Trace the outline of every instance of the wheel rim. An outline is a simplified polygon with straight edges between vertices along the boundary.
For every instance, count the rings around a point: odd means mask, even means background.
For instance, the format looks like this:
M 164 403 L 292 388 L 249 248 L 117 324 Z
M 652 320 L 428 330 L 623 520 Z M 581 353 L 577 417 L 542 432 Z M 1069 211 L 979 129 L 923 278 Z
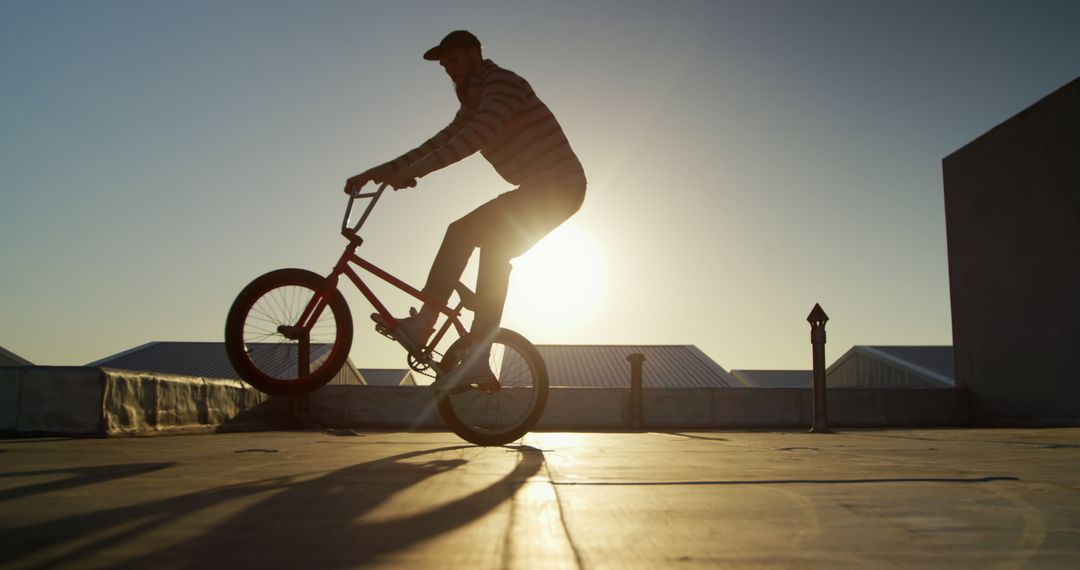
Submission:
M 529 419 L 537 405 L 538 395 L 537 377 L 539 373 L 528 358 L 512 346 L 496 342 L 492 346 L 489 364 L 498 381 L 488 385 L 471 385 L 468 389 L 448 396 L 449 403 L 458 419 L 468 428 L 478 433 L 490 435 L 499 435 L 512 432 Z
M 272 288 L 254 300 L 244 317 L 242 337 L 246 359 L 262 375 L 274 381 L 285 382 L 300 380 L 319 373 L 325 363 L 330 362 L 340 330 L 331 306 L 327 305 L 322 311 L 308 335 L 307 375 L 301 374 L 302 360 L 302 343 L 292 329 L 298 322 L 307 305 L 317 292 L 307 286 L 290 284 Z

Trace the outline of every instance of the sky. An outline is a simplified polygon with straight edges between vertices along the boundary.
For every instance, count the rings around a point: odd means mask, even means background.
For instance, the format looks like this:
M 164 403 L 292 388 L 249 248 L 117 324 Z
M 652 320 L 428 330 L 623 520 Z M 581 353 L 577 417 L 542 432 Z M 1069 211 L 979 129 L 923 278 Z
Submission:
M 243 286 L 262 273 L 285 266 L 328 272 L 346 244 L 339 232 L 346 178 L 415 147 L 450 121 L 458 105 L 445 74 L 420 54 L 452 29 L 470 29 L 485 45 L 485 56 L 525 77 L 557 116 L 590 179 L 583 210 L 516 263 L 504 324 L 540 344 L 695 344 L 726 369 L 808 369 L 812 360 L 806 316 L 817 301 L 829 313 L 828 362 L 856 344 L 951 344 L 951 329 L 941 159 L 1080 74 L 1080 3 L 1073 1 L 670 1 L 333 2 L 104 0 L 93 2 L 0 0 L 0 345 L 36 364 L 81 365 L 153 340 L 221 341 L 227 308 Z M 387 195 L 364 228 L 361 255 L 411 283 L 421 285 L 447 224 L 511 187 L 476 155 L 421 180 L 417 188 Z M 370 330 L 369 307 L 354 290 L 346 289 L 357 333 L 350 358 L 360 367 L 404 367 L 403 351 Z M 393 311 L 405 312 L 409 299 L 377 287 Z

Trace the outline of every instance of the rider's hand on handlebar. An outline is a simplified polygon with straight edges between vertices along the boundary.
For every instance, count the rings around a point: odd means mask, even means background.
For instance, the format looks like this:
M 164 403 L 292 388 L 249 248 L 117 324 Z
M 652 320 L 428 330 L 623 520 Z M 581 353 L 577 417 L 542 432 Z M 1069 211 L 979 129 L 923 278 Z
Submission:
M 401 169 L 377 173 L 374 179 L 375 182 L 388 185 L 397 190 L 416 186 L 417 180 L 410 167 L 406 167 Z
M 382 169 L 387 169 L 386 165 L 381 165 L 369 169 L 348 179 L 345 184 L 344 191 L 347 194 L 351 194 L 358 193 L 364 185 L 375 180 Z

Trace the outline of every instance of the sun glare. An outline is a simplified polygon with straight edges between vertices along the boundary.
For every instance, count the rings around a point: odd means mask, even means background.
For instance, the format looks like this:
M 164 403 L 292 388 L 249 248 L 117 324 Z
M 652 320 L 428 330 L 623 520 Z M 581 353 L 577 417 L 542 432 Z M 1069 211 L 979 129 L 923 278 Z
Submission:
M 573 224 L 568 224 L 557 229 L 542 240 L 527 253 L 514 260 L 507 313 L 534 332 L 548 335 L 567 332 L 581 325 L 597 314 L 606 297 L 608 288 L 608 275 L 606 259 L 602 250 L 586 231 Z

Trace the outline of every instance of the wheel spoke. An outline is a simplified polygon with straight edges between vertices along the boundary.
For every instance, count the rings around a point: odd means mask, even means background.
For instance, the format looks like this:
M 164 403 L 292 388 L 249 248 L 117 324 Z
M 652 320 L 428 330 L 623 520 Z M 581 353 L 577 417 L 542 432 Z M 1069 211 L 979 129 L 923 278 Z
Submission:
M 285 324 L 283 318 L 279 304 L 276 300 L 277 293 L 274 291 L 270 291 L 262 298 L 258 302 L 261 309 L 270 319 L 281 324 Z
M 473 431 L 494 435 L 509 433 L 516 430 L 529 419 L 538 395 L 535 386 L 535 373 L 528 359 L 512 346 L 497 342 L 492 346 L 489 364 L 501 387 L 496 388 L 491 393 L 483 387 L 450 397 L 450 405 L 457 417 Z
M 261 341 L 264 339 L 270 338 L 276 335 L 278 333 L 270 333 L 251 337 L 245 335 L 244 339 L 246 344 L 250 343 L 253 344 Z
M 465 392 L 466 395 L 471 395 L 472 401 L 465 415 L 467 417 L 473 417 L 473 413 L 480 405 L 483 401 L 483 395 L 473 391 Z
M 309 351 L 306 356 L 307 362 L 300 362 L 300 331 L 288 330 L 302 324 L 299 320 L 305 309 L 324 291 L 326 278 L 311 272 L 297 269 L 284 269 L 265 274 L 251 283 L 238 295 L 229 312 L 226 328 L 226 345 L 230 361 L 243 378 L 255 387 L 269 394 L 286 395 L 301 393 L 321 385 L 346 362 L 352 331 L 352 324 L 344 298 L 337 291 L 332 293 L 306 332 Z M 299 373 L 306 368 L 307 374 Z M 290 328 L 282 331 L 283 326 Z
M 504 389 L 503 390 L 500 396 L 505 396 L 506 401 L 513 404 L 518 412 L 520 412 L 522 418 L 528 415 L 529 408 L 519 402 Z

